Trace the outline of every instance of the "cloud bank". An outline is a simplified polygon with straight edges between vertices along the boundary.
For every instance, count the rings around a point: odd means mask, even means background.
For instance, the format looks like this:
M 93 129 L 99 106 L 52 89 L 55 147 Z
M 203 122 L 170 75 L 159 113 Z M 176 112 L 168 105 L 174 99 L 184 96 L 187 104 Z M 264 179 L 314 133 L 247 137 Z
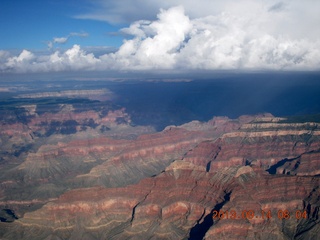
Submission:
M 154 21 L 160 9 L 168 9 L 174 6 L 183 6 L 187 15 L 192 19 L 218 15 L 223 12 L 225 12 L 235 17 L 251 19 L 253 21 L 258 20 L 269 34 L 274 35 L 286 33 L 285 34 L 296 37 L 308 37 L 319 38 L 320 30 L 318 26 L 320 21 L 320 16 L 319 12 L 320 6 L 320 1 L 316 0 L 240 0 L 236 1 L 232 0 L 199 0 L 195 1 L 189 0 L 172 0 L 168 1 L 158 0 L 123 0 L 119 1 L 109 0 L 99 0 L 95 1 L 85 0 L 93 6 L 90 11 L 84 14 L 76 16 L 76 18 L 89 19 L 104 21 L 111 23 L 121 23 L 130 24 L 141 19 Z
M 217 9 L 214 14 L 199 15 L 207 11 L 201 11 L 196 7 L 187 15 L 188 9 L 195 4 L 190 2 L 184 6 L 178 6 L 160 10 L 155 20 L 139 20 L 134 22 L 127 28 L 120 30 L 124 33 L 133 36 L 124 41 L 121 47 L 115 52 L 102 55 L 98 57 L 92 53 L 84 51 L 78 44 L 65 51 L 58 51 L 45 55 L 38 55 L 24 49 L 18 56 L 11 56 L 7 51 L 0 51 L 0 72 L 38 72 L 90 70 L 103 71 L 114 70 L 118 71 L 177 70 L 242 70 L 246 71 L 257 70 L 320 70 L 320 30 L 314 22 L 318 17 L 313 10 L 318 1 L 309 0 L 303 1 L 303 7 L 296 0 L 279 2 L 243 0 L 236 3 L 215 1 Z M 68 39 L 56 38 L 56 43 L 62 43 Z M 149 1 L 156 6 L 159 1 Z M 304 19 L 297 17 L 298 12 Z M 214 3 L 210 3 L 207 7 L 208 8 Z M 315 3 L 310 6 L 306 3 Z

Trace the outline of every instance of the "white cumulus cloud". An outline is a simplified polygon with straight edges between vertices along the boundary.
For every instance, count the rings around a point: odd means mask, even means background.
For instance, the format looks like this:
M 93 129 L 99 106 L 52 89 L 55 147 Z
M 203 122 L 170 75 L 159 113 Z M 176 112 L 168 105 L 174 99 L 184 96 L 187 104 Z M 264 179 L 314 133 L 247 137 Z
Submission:
M 139 20 L 132 23 L 121 31 L 132 36 L 126 39 L 117 51 L 97 56 L 82 49 L 77 44 L 65 51 L 56 51 L 47 55 L 40 56 L 25 50 L 18 56 L 9 56 L 4 51 L 0 52 L 1 71 L 22 72 L 92 70 L 130 70 L 134 71 L 145 70 L 219 70 L 320 70 L 320 31 L 315 21 L 320 18 L 315 13 L 314 7 L 319 5 L 316 1 L 306 0 L 303 5 L 296 0 L 272 1 L 261 0 L 221 1 L 216 0 L 216 10 L 211 15 L 209 10 L 202 10 L 208 14 L 202 17 L 199 12 L 206 6 L 197 6 L 194 1 L 188 1 L 183 5 L 160 10 L 155 19 Z M 199 0 L 208 3 L 207 8 L 211 9 L 214 4 L 204 0 Z M 57 38 L 56 41 L 62 43 L 68 39 Z M 156 6 L 159 1 L 149 1 Z M 143 0 L 137 2 L 138 6 Z M 304 19 L 299 18 L 299 13 Z M 307 2 L 315 5 L 306 4 Z
M 192 29 L 192 24 L 189 18 L 185 15 L 182 7 L 175 7 L 166 11 L 162 10 L 158 15 L 158 20 L 149 23 L 143 22 L 134 23 L 129 28 L 122 30 L 129 34 L 133 34 L 135 37 L 130 40 L 126 40 L 119 50 L 114 54 L 112 56 L 119 68 L 140 69 L 164 68 L 166 69 L 174 67 L 176 63 L 176 55 L 184 43 L 186 36 Z M 111 56 L 108 55 L 101 58 L 108 58 Z
M 48 72 L 67 71 L 84 70 L 82 71 L 91 70 L 96 70 L 97 67 L 101 60 L 96 58 L 92 53 L 87 53 L 81 49 L 79 45 L 74 45 L 73 47 L 64 52 L 56 51 L 54 53 L 47 55 L 43 55 L 37 56 L 29 51 L 23 50 L 20 55 L 16 56 L 12 56 L 8 58 L 2 65 L 0 69 L 5 72 L 16 72 L 20 73 L 29 72 Z
M 112 23 L 125 23 L 129 24 L 142 19 L 149 20 L 154 20 L 160 8 L 166 9 L 180 5 L 184 7 L 186 14 L 192 18 L 199 18 L 218 15 L 222 12 L 226 12 L 239 17 L 243 16 L 252 18 L 261 19 L 272 15 L 271 19 L 265 19 L 265 27 L 268 27 L 268 31 L 278 34 L 284 31 L 287 33 L 298 35 L 302 38 L 302 34 L 319 36 L 320 30 L 317 26 L 320 21 L 320 16 L 319 12 L 320 6 L 320 1 L 316 0 L 236 0 L 180 0 L 172 0 L 168 1 L 158 0 L 123 0 L 119 1 L 109 0 L 103 0 L 93 1 L 87 0 L 88 4 L 92 6 L 91 11 L 75 17 L 81 18 L 105 21 Z M 268 13 L 273 13 L 273 15 L 264 14 L 264 12 Z
M 278 16 L 267 8 L 261 8 L 257 7 L 258 11 L 247 16 L 240 16 L 225 12 L 215 15 L 192 19 L 185 15 L 183 7 L 173 7 L 166 11 L 161 11 L 156 21 L 138 21 L 123 29 L 125 33 L 133 35 L 132 39 L 126 40 L 116 53 L 103 56 L 102 60 L 109 62 L 109 66 L 113 64 L 115 68 L 124 69 L 146 70 L 151 69 L 195 69 L 218 70 L 222 69 L 245 70 L 314 70 L 319 69 L 320 59 L 320 39 L 295 38 L 289 34 L 275 34 L 274 29 L 269 25 L 276 25 L 276 22 L 268 22 L 267 18 L 280 21 L 283 16 Z

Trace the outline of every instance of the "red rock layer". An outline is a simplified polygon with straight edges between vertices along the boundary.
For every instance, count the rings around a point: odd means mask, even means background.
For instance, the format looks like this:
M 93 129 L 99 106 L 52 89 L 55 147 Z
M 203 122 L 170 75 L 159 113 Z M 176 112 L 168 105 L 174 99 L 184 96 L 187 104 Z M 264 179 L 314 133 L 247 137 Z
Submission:
M 246 218 L 226 219 L 214 219 L 213 224 L 206 233 L 198 232 L 208 239 L 291 239 L 298 236 L 314 239 L 315 235 L 320 229 L 318 224 L 320 203 L 318 198 L 320 179 L 307 177 L 270 175 L 259 168 L 243 167 L 227 168 L 215 173 L 209 173 L 204 170 L 192 170 L 193 165 L 186 165 L 181 161 L 168 168 L 165 172 L 154 178 L 144 179 L 138 184 L 120 188 L 107 189 L 103 188 L 77 189 L 64 194 L 57 200 L 47 204 L 37 211 L 25 214 L 24 218 L 15 221 L 15 225 L 26 239 L 39 239 L 49 237 L 86 239 L 83 234 L 90 234 L 91 239 L 144 239 L 152 237 L 156 239 L 184 239 L 195 236 L 192 232 L 196 225 L 206 224 L 213 217 L 212 210 L 235 211 L 240 218 L 243 211 L 254 210 L 254 216 L 251 220 Z M 296 211 L 307 211 L 306 219 L 296 216 Z M 287 210 L 291 218 L 285 219 L 285 214 Z M 222 209 L 218 208 L 219 204 L 226 202 Z M 262 210 L 265 214 L 265 219 L 262 218 Z M 271 215 L 267 217 L 268 210 Z M 229 199 L 225 198 L 230 193 Z M 311 228 L 306 233 L 306 228 Z M 32 229 L 38 229 L 35 233 Z
M 40 181 L 50 181 L 50 179 L 63 178 L 72 173 L 76 174 L 85 173 L 85 166 L 93 166 L 89 173 L 77 177 L 76 181 L 106 181 L 102 183 L 108 186 L 115 186 L 123 185 L 135 182 L 144 177 L 159 173 L 175 159 L 182 158 L 185 152 L 192 148 L 205 138 L 198 132 L 187 131 L 182 129 L 173 129 L 161 133 L 151 134 L 142 136 L 135 140 L 117 140 L 105 138 L 72 141 L 68 143 L 60 143 L 56 145 L 42 145 L 36 153 L 30 153 L 25 162 L 19 165 L 15 171 L 20 171 L 26 181 L 31 181 L 35 180 Z
M 315 175 L 320 171 L 320 166 L 317 161 L 318 152 L 320 149 L 320 132 L 316 124 L 311 123 L 303 125 L 304 124 L 263 124 L 246 124 L 238 131 L 224 134 L 220 139 L 213 141 L 202 142 L 195 148 L 187 153 L 184 159 L 197 165 L 205 166 L 212 171 L 216 171 L 223 167 L 228 167 L 237 165 L 254 164 L 264 169 L 268 169 L 278 163 L 282 160 L 287 159 L 290 161 L 296 158 L 300 158 L 301 154 L 310 153 L 309 155 L 303 155 L 302 158 L 307 158 L 307 156 L 314 156 L 306 161 L 302 161 L 302 166 L 296 165 L 297 168 L 308 168 L 306 162 L 308 162 L 310 168 L 302 171 L 308 171 L 313 168 L 312 174 Z M 311 126 L 312 132 L 307 128 Z M 278 171 L 284 171 L 283 168 Z M 304 174 L 301 171 L 300 175 Z
M 17 162 L 4 169 L 0 177 L 0 199 L 3 203 L 0 207 L 13 209 L 19 217 L 31 209 L 28 204 L 22 204 L 30 201 L 38 204 L 32 204 L 32 209 L 38 207 L 48 199 L 57 197 L 66 190 L 81 187 L 103 186 L 114 187 L 135 183 L 143 178 L 158 174 L 162 171 L 174 160 L 181 159 L 186 152 L 205 139 L 213 139 L 219 136 L 229 124 L 227 118 L 223 122 L 215 123 L 200 123 L 201 127 L 206 124 L 205 128 L 187 130 L 183 128 L 172 127 L 160 133 L 143 135 L 134 140 L 112 139 L 87 131 L 83 133 L 77 133 L 71 136 L 67 135 L 54 135 L 49 138 L 39 138 L 28 134 L 31 143 L 35 145 L 30 151 L 26 150 L 23 154 L 17 157 Z M 23 131 L 32 131 L 25 126 L 21 125 Z M 13 153 L 9 153 L 8 158 L 12 164 L 12 157 Z M 19 130 L 16 134 L 20 139 L 22 135 Z M 11 135 L 7 138 L 13 139 Z M 12 146 L 11 142 L 8 147 Z
M 101 188 L 80 189 L 71 191 L 61 196 L 57 201 L 53 201 L 37 211 L 25 214 L 24 218 L 15 222 L 19 227 L 23 235 L 33 239 L 41 239 L 38 237 L 63 237 L 67 238 L 80 237 L 75 229 L 81 229 L 95 236 L 104 236 L 99 239 L 111 239 L 115 237 L 119 239 L 126 239 L 132 237 L 143 239 L 153 236 L 160 239 L 181 239 L 188 236 L 189 229 L 198 221 L 202 220 L 216 204 L 224 200 L 225 192 L 229 190 L 228 184 L 232 184 L 232 176 L 228 175 L 229 171 L 214 174 L 203 171 L 179 168 L 177 166 L 154 178 L 143 179 L 139 184 L 120 188 L 109 189 Z M 38 230 L 36 234 L 31 230 L 35 225 Z
M 220 217 L 224 212 L 224 218 L 216 218 L 213 225 L 206 234 L 205 239 L 317 239 L 320 230 L 319 225 L 319 218 L 320 202 L 318 198 L 320 192 L 319 190 L 320 178 L 311 178 L 292 176 L 279 176 L 262 174 L 255 171 L 249 174 L 239 176 L 238 180 L 238 184 L 232 191 L 229 202 L 220 210 Z M 253 211 L 253 215 L 246 215 L 249 210 Z M 234 218 L 230 214 L 234 213 Z
M 320 152 L 308 152 L 310 153 L 303 154 L 300 156 L 292 160 L 285 163 L 281 166 L 276 169 L 276 172 L 279 174 L 295 175 L 302 176 L 309 176 L 320 175 L 319 158 L 320 160 Z
M 319 223 L 320 215 L 319 189 L 320 179 L 318 175 L 320 142 L 318 125 L 313 123 L 299 124 L 283 124 L 277 119 L 263 117 L 249 124 L 244 124 L 250 117 L 230 123 L 224 119 L 215 119 L 213 125 L 194 122 L 181 128 L 171 127 L 160 133 L 143 135 L 134 140 L 100 138 L 81 140 L 73 140 L 63 143 L 41 146 L 37 152 L 28 155 L 26 161 L 14 170 L 34 182 L 44 182 L 56 195 L 60 190 L 55 188 L 59 182 L 70 188 L 87 187 L 66 192 L 37 210 L 25 213 L 23 217 L 10 224 L 0 223 L 0 236 L 5 239 L 172 239 L 202 238 L 209 239 L 316 239 L 320 231 Z M 233 219 L 229 218 L 213 219 L 214 211 L 235 212 L 240 218 Z M 214 140 L 222 132 L 229 128 L 234 130 Z M 246 215 L 249 210 L 255 211 L 251 220 Z M 265 215 L 270 211 L 269 217 L 262 218 L 263 210 Z M 300 215 L 306 211 L 306 219 Z

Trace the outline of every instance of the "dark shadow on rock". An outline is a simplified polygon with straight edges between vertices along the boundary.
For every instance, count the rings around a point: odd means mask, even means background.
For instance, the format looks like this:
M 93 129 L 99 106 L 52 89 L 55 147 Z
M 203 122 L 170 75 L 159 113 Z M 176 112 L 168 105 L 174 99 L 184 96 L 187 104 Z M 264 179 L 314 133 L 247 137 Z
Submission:
M 198 223 L 191 229 L 190 234 L 189 240 L 202 240 L 207 232 L 214 223 L 213 218 L 213 212 L 215 211 L 219 211 L 223 206 L 223 205 L 227 203 L 230 199 L 231 191 L 230 193 L 226 193 L 226 194 L 224 197 L 224 201 L 216 205 L 207 216 L 205 216 L 201 224 L 199 219 Z

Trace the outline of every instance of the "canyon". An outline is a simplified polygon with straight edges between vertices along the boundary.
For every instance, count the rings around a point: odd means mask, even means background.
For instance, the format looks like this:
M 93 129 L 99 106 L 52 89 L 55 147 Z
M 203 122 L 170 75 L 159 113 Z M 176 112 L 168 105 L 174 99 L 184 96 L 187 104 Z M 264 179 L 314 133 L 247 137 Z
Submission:
M 193 121 L 179 125 L 169 125 L 160 132 L 151 126 L 135 125 L 124 107 L 113 104 L 109 97 L 110 91 L 103 90 L 96 92 L 79 92 L 86 100 L 73 99 L 75 92 L 58 92 L 19 96 L 30 99 L 44 99 L 51 103 L 46 107 L 38 102 L 27 102 L 16 107 L 3 108 L 0 129 L 1 154 L 0 161 L 0 239 L 7 239 L 192 239 L 316 239 L 320 234 L 320 123 L 312 118 L 302 121 L 288 117 L 276 117 L 269 113 L 241 116 L 235 119 L 224 117 L 214 117 L 208 121 Z M 58 97 L 68 98 L 61 101 L 51 100 Z

